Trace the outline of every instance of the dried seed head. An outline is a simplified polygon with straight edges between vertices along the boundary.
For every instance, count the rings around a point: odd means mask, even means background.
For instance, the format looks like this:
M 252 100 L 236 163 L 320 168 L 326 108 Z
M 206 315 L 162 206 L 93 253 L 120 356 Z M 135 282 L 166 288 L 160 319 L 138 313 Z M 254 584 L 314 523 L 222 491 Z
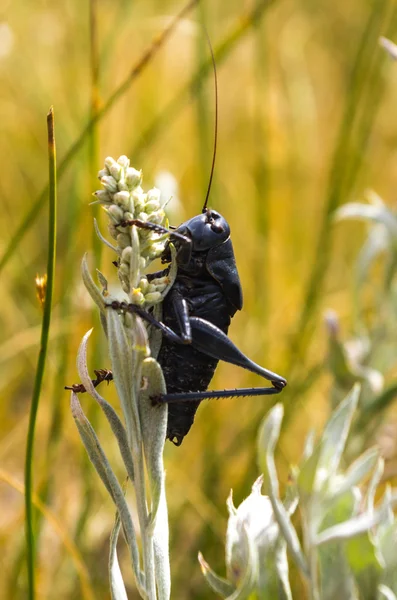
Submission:
M 47 279 L 47 273 L 40 277 L 37 273 L 35 280 L 37 297 L 42 308 L 44 307 L 45 299 L 46 295 Z

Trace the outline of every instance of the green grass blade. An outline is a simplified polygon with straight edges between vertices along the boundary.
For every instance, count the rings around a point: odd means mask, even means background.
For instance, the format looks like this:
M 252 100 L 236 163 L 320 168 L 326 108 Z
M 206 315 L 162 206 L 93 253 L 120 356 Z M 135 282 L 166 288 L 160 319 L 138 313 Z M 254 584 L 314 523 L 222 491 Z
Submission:
M 32 503 L 33 481 L 33 459 L 35 426 L 45 365 L 48 342 L 51 314 L 56 252 L 56 201 L 57 197 L 56 162 L 56 154 L 54 130 L 54 114 L 52 106 L 47 116 L 49 164 L 49 228 L 46 295 L 44 305 L 40 348 L 30 412 L 26 452 L 25 473 L 25 505 L 26 515 L 25 519 L 27 551 L 28 583 L 28 596 L 30 600 L 35 599 L 35 544 L 33 526 L 33 507 Z

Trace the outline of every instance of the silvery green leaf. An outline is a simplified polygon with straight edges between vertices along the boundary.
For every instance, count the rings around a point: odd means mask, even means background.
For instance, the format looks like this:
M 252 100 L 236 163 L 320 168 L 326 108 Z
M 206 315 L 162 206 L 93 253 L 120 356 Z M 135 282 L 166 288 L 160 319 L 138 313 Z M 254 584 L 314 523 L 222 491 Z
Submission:
M 233 491 L 231 490 L 227 499 L 226 503 L 229 514 L 229 516 L 233 516 L 237 514 L 237 510 L 233 502 Z
M 164 445 L 166 437 L 168 408 L 166 403 L 153 405 L 153 398 L 166 394 L 166 387 L 164 377 L 160 366 L 154 358 L 146 358 L 143 362 L 141 371 L 143 386 L 139 393 L 139 410 L 143 441 L 144 450 L 150 485 L 152 503 L 150 520 L 154 523 L 155 522 L 157 510 L 161 492 L 164 487 L 165 473 L 164 475 L 163 456 Z
M 129 444 L 132 451 L 134 450 L 130 444 L 134 444 L 136 450 L 139 446 L 141 442 L 141 434 L 138 410 L 135 394 L 140 381 L 134 381 L 134 376 L 137 377 L 136 369 L 134 369 L 132 358 L 132 352 L 121 316 L 114 310 L 108 309 L 106 313 L 107 321 L 109 352 L 112 364 L 112 371 L 126 422 L 127 431 L 131 437 Z
M 276 404 L 269 412 L 267 416 L 264 420 L 260 428 L 257 442 L 258 458 L 259 464 L 265 476 L 265 482 L 268 477 L 267 468 L 267 460 L 268 456 L 273 454 L 279 437 L 284 411 L 282 404 Z M 273 483 L 273 488 L 278 491 L 278 479 L 276 477 Z
M 337 471 L 344 450 L 353 416 L 357 406 L 360 392 L 360 388 L 359 384 L 355 384 L 352 390 L 333 413 L 326 426 L 320 442 L 321 446 L 321 452 L 318 463 L 315 481 L 315 488 L 320 489 L 323 485 L 324 481 L 328 481 Z
M 105 334 L 106 338 L 108 337 L 107 330 L 106 313 L 101 311 L 99 317 L 100 315 L 100 320 L 102 328 Z
M 141 374 L 143 385 L 139 393 L 139 410 L 143 444 L 149 481 L 151 502 L 150 519 L 148 530 L 153 529 L 153 537 L 157 586 L 159 600 L 166 600 L 170 597 L 171 581 L 170 572 L 168 540 L 169 536 L 168 527 L 168 517 L 165 490 L 165 475 L 163 463 L 163 452 L 167 427 L 167 404 L 161 404 L 153 405 L 152 398 L 166 393 L 166 386 L 160 365 L 152 358 L 146 358 L 142 364 Z
M 274 460 L 274 450 L 279 437 L 280 430 L 283 416 L 283 408 L 281 404 L 277 404 L 269 412 L 260 429 L 258 440 L 258 457 L 260 466 L 264 473 L 266 488 L 273 507 L 274 514 L 281 532 L 285 539 L 289 550 L 291 554 L 303 573 L 308 575 L 309 571 L 307 563 L 301 548 L 298 536 L 292 524 L 288 513 L 281 501 L 279 497 L 279 487 L 277 473 Z
M 235 574 L 243 572 L 248 558 L 244 553 L 246 547 L 242 539 L 246 531 L 256 547 L 262 569 L 263 578 L 258 584 L 261 591 L 268 590 L 271 585 L 271 579 L 273 579 L 273 588 L 278 586 L 274 574 L 274 549 L 279 533 L 279 529 L 274 517 L 272 505 L 269 498 L 261 493 L 263 477 L 261 475 L 253 484 L 251 493 L 239 506 L 234 512 L 231 506 L 226 537 L 226 559 L 228 578 L 235 583 Z M 270 569 L 273 573 L 263 572 L 269 570 L 263 566 L 265 562 L 271 564 Z
M 89 271 L 87 260 L 87 254 L 85 254 L 83 258 L 81 267 L 82 277 L 85 286 L 91 297 L 102 313 L 105 311 L 105 304 L 104 299 L 101 292 L 96 285 Z
M 373 473 L 368 486 L 366 494 L 365 503 L 364 507 L 369 513 L 374 510 L 375 502 L 375 496 L 377 488 L 381 480 L 383 474 L 384 468 L 384 459 L 379 456 Z
M 368 531 L 378 523 L 380 519 L 379 513 L 378 512 L 371 516 L 367 513 L 352 518 L 345 522 L 326 529 L 317 535 L 314 541 L 315 545 L 320 546 L 331 542 L 347 540 L 355 536 L 360 535 Z
M 322 448 L 321 443 L 318 443 L 311 454 L 300 466 L 297 478 L 297 483 L 299 492 L 302 499 L 304 502 L 306 497 L 309 498 L 313 491 L 314 483 L 317 471 L 317 467 L 321 456 Z
M 359 597 L 371 599 L 376 597 L 377 588 L 382 569 L 378 559 L 378 552 L 372 540 L 371 532 L 367 533 L 349 540 L 343 545 L 344 551 L 349 565 L 350 571 L 354 576 L 359 593 Z
M 96 272 L 98 281 L 102 288 L 102 294 L 105 298 L 106 295 L 108 295 L 108 282 L 106 278 L 102 272 L 98 269 L 96 269 Z
M 355 598 L 354 590 L 355 586 L 353 578 L 350 572 L 344 549 L 340 543 L 331 543 L 314 550 L 318 554 L 321 574 L 321 596 L 322 600 L 332 600 L 339 597 L 346 598 Z M 311 523 L 316 522 L 324 529 L 338 524 L 347 520 L 356 514 L 359 504 L 359 500 L 361 496 L 358 492 L 357 488 L 349 489 L 342 495 L 334 497 L 332 493 L 322 502 L 318 504 L 313 503 L 312 511 L 310 515 Z M 316 532 L 317 527 L 312 527 L 312 531 Z M 333 488 L 332 481 L 330 485 L 331 491 Z
M 356 218 L 374 222 L 376 223 L 380 223 L 385 226 L 394 242 L 397 238 L 397 222 L 396 218 L 386 205 L 382 206 L 378 205 L 358 203 L 347 203 L 338 209 L 335 214 L 336 220 Z
M 372 514 L 367 512 L 352 518 L 343 523 L 336 525 L 325 530 L 318 534 L 315 541 L 316 545 L 320 546 L 320 545 L 334 541 L 343 541 L 366 532 L 379 523 L 384 519 L 389 510 L 397 504 L 397 494 L 391 496 L 387 503 L 383 505 Z
M 384 582 L 391 586 L 392 588 L 397 590 L 397 557 L 396 553 L 397 533 L 397 522 L 393 514 L 390 519 L 390 508 L 391 500 L 389 500 L 391 494 L 388 494 L 388 504 L 383 507 L 383 517 L 375 535 L 377 546 L 384 569 Z
M 395 43 L 394 43 L 389 39 L 385 37 L 381 36 L 379 39 L 379 42 L 380 46 L 384 48 L 392 59 L 397 60 L 397 47 Z
M 378 600 L 382 600 L 383 598 L 386 600 L 397 600 L 397 597 L 391 589 L 387 586 L 383 584 L 379 584 L 378 589 L 379 594 L 378 599 Z
M 283 503 L 285 508 L 287 512 L 290 516 L 294 514 L 297 507 L 299 503 L 299 492 L 298 487 L 295 482 L 291 484 L 287 486 Z M 293 476 L 295 481 L 296 481 L 296 476 Z
M 320 587 L 320 596 L 321 600 L 334 600 L 338 598 L 353 600 L 358 600 L 358 596 L 355 590 L 355 582 L 346 559 L 344 549 L 341 544 L 335 543 L 323 546 L 317 550 L 313 548 L 312 553 L 317 552 L 319 559 L 319 569 L 321 574 Z
M 112 245 L 101 233 L 96 219 L 94 217 L 94 225 L 95 231 L 98 237 L 102 243 L 103 243 L 113 251 L 118 254 L 120 254 L 117 247 Z
M 315 446 L 315 430 L 311 429 L 307 435 L 305 441 L 302 456 L 301 462 L 306 462 L 313 453 Z
M 73 392 L 71 394 L 71 410 L 78 429 L 79 433 L 90 459 L 111 497 L 114 501 L 113 490 L 109 480 L 109 474 L 112 470 L 105 456 L 95 432 L 83 411 L 77 395 Z
M 227 580 L 219 576 L 213 571 L 209 565 L 204 559 L 201 553 L 198 554 L 198 559 L 200 563 L 202 573 L 206 580 L 209 585 L 213 590 L 224 598 L 228 597 L 233 594 L 236 590 L 236 586 L 231 583 Z
M 97 401 L 104 413 L 117 440 L 122 458 L 126 467 L 127 473 L 131 480 L 134 480 L 133 466 L 131 454 L 128 444 L 127 434 L 121 421 L 114 409 L 97 391 L 94 387 L 88 371 L 87 362 L 87 346 L 89 337 L 92 331 L 92 328 L 84 335 L 78 351 L 77 360 L 77 369 L 81 380 L 87 392 Z
M 379 454 L 379 448 L 371 448 L 366 451 L 358 458 L 353 462 L 344 475 L 339 477 L 332 493 L 335 496 L 342 494 L 349 490 L 360 483 L 363 483 L 363 480 L 375 466 L 378 460 Z
M 259 575 L 259 559 L 256 545 L 249 533 L 248 529 L 242 523 L 240 541 L 243 547 L 243 555 L 247 558 L 242 573 L 241 572 L 239 582 L 234 592 L 227 597 L 227 600 L 246 600 L 255 589 Z
M 123 491 L 114 473 L 98 439 L 92 427 L 82 409 L 76 394 L 72 391 L 71 398 L 71 409 L 82 440 L 91 461 L 114 502 L 118 510 L 122 524 L 124 533 L 130 553 L 137 587 L 144 598 L 146 593 L 143 584 L 144 578 L 140 568 L 140 559 L 134 526 L 131 517 L 128 506 L 125 499 Z
M 290 586 L 289 577 L 289 568 L 287 554 L 287 545 L 285 541 L 280 538 L 277 544 L 275 554 L 275 565 L 279 581 L 280 590 L 279 592 L 281 600 L 292 600 L 292 594 Z
M 394 513 L 392 507 L 392 490 L 389 483 L 387 484 L 385 490 L 382 500 L 381 507 L 382 513 L 382 517 L 381 524 L 382 526 L 386 525 L 386 526 L 394 524 Z
M 112 600 L 128 600 L 126 591 L 120 568 L 117 555 L 117 543 L 121 526 L 119 514 L 117 512 L 114 525 L 111 533 L 110 540 L 109 565 L 110 591 Z
M 157 584 L 158 600 L 169 600 L 171 589 L 171 580 L 169 554 L 169 540 L 168 515 L 165 491 L 165 486 L 163 485 L 159 499 L 157 512 L 153 535 L 153 540 L 156 580 Z

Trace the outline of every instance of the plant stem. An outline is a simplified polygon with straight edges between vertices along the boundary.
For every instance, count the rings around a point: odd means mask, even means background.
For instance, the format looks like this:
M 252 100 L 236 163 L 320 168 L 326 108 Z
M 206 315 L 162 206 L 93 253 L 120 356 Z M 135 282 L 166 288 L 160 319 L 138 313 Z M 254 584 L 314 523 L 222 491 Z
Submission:
M 27 553 L 28 587 L 28 600 L 34 600 L 35 596 L 35 542 L 33 528 L 33 506 L 32 502 L 33 472 L 32 474 L 35 427 L 46 358 L 48 342 L 52 303 L 56 250 L 56 154 L 54 130 L 54 116 L 52 106 L 47 116 L 49 167 L 49 230 L 47 272 L 47 283 L 42 324 L 40 349 L 39 353 L 30 412 L 26 450 L 25 473 L 25 522 Z

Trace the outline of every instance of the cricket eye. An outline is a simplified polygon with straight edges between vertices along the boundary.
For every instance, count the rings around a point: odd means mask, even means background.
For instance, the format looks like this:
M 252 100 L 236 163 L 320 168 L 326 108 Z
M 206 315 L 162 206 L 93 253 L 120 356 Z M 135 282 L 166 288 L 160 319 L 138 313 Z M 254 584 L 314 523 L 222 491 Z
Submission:
M 211 226 L 211 230 L 216 233 L 222 233 L 224 231 L 224 227 L 220 224 L 212 223 Z

